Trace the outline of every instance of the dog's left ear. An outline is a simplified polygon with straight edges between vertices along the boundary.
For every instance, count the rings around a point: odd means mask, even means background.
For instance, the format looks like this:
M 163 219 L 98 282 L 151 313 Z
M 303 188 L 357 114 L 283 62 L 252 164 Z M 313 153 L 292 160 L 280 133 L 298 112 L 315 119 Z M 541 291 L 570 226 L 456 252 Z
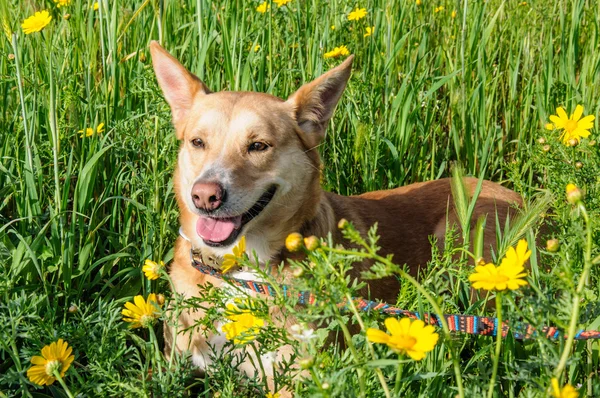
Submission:
M 303 142 L 310 148 L 318 145 L 324 137 L 327 125 L 340 98 L 345 88 L 351 72 L 351 68 L 354 56 L 351 55 L 340 65 L 322 75 L 313 81 L 304 85 L 288 98 L 287 102 L 293 107 L 298 125 L 303 133 Z

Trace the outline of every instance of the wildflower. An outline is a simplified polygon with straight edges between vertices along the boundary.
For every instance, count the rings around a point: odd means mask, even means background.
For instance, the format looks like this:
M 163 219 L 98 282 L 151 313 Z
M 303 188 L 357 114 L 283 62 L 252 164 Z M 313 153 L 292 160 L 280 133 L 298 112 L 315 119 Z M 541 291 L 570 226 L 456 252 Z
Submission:
M 48 25 L 52 19 L 48 11 L 44 10 L 35 13 L 34 15 L 24 20 L 21 26 L 25 34 L 29 34 L 41 31 L 44 27 Z
M 104 130 L 104 123 L 99 123 L 95 130 L 91 128 L 86 128 L 84 133 L 84 130 L 79 130 L 78 132 L 79 134 L 82 139 L 85 134 L 86 138 L 94 135 L 94 133 L 101 134 Z
M 550 131 L 554 130 L 555 127 L 554 126 L 552 123 L 546 123 L 545 125 L 545 129 Z
M 567 384 L 561 389 L 557 378 L 552 378 L 551 382 L 552 388 L 552 396 L 556 398 L 578 398 L 579 394 L 575 388 L 569 384 Z
M 314 235 L 309 237 L 304 238 L 304 244 L 307 250 L 311 251 L 315 250 L 319 247 L 320 243 L 318 238 Z
M 368 37 L 372 35 L 374 31 L 374 26 L 370 27 L 366 27 L 366 28 L 365 32 L 363 36 L 366 37 Z
M 457 11 L 455 10 L 453 10 L 451 14 L 451 18 L 454 18 L 452 19 L 456 18 L 457 14 Z
M 349 225 L 349 223 L 347 219 L 343 218 L 339 220 L 338 224 L 338 228 L 340 229 L 344 229 L 348 227 Z
M 525 6 L 529 3 L 525 2 L 522 2 L 518 5 L 523 6 Z
M 350 53 L 345 45 L 343 45 L 333 49 L 333 50 L 328 52 L 324 54 L 324 58 L 335 58 L 341 56 L 347 55 Z
M 444 6 L 440 6 L 435 8 L 434 13 L 438 13 L 444 10 L 445 8 Z
M 57 7 L 57 8 L 64 7 L 70 5 L 71 1 L 72 0 L 53 0 Z
M 144 300 L 143 296 L 139 295 L 134 297 L 134 302 L 129 302 L 125 303 L 125 307 L 122 311 L 123 321 L 131 323 L 130 327 L 133 328 L 141 328 L 139 327 L 147 328 L 151 326 L 160 315 L 159 307 L 156 295 L 152 293 L 148 295 L 148 300 Z
M 582 199 L 583 195 L 582 191 L 575 185 L 571 183 L 569 183 L 566 187 L 566 193 L 567 201 L 572 204 L 577 204 Z
M 161 271 L 164 267 L 164 263 L 162 261 L 158 262 L 158 263 L 149 259 L 146 259 L 143 268 L 142 266 L 142 270 L 147 278 L 150 280 L 155 280 L 159 278 L 161 273 Z
M 99 2 L 95 2 L 91 7 L 94 11 L 97 11 L 99 8 Z
M 277 392 L 276 393 L 272 393 L 270 392 L 266 394 L 265 398 L 280 398 L 281 394 Z
M 419 6 L 423 3 L 422 2 L 421 0 L 416 0 L 416 5 Z
M 246 240 L 244 235 L 240 240 L 238 244 L 232 249 L 233 254 L 228 254 L 224 255 L 222 264 L 221 269 L 223 273 L 225 273 L 238 264 L 238 260 L 244 256 L 246 248 Z
M 42 386 L 53 384 L 56 379 L 55 375 L 57 371 L 62 379 L 73 361 L 72 348 L 68 346 L 68 343 L 60 339 L 56 342 L 54 342 L 42 348 L 41 352 L 41 356 L 34 356 L 30 359 L 33 366 L 28 369 L 27 376 L 31 382 Z
M 578 144 L 582 136 L 584 139 L 590 135 L 589 129 L 593 128 L 593 122 L 595 119 L 595 115 L 589 115 L 582 118 L 584 109 L 582 105 L 577 105 L 575 110 L 571 117 L 568 117 L 564 108 L 560 107 L 556 108 L 557 115 L 551 115 L 550 120 L 554 123 L 555 128 L 564 130 L 561 136 L 561 138 L 564 144 L 568 144 L 572 140 L 576 140 Z
M 256 9 L 257 12 L 261 13 L 265 13 L 270 7 L 270 4 L 269 6 L 265 0 L 264 2 L 259 5 Z
M 336 28 L 335 25 L 331 25 L 330 29 L 333 30 L 337 29 Z
M 291 2 L 293 0 L 273 0 L 278 6 L 279 7 L 283 6 Z
M 529 259 L 531 252 L 528 248 L 526 240 L 523 239 L 518 242 L 516 249 L 511 247 L 498 267 L 491 263 L 476 266 L 475 272 L 469 276 L 469 280 L 473 283 L 473 288 L 478 289 L 502 291 L 506 289 L 515 290 L 524 285 L 527 285 L 527 281 L 523 279 L 526 275 L 524 271 L 524 264 Z
M 367 12 L 365 8 L 358 8 L 357 6 L 356 10 L 353 11 L 348 14 L 348 20 L 351 21 L 355 20 L 357 21 L 363 18 L 367 15 Z
M 554 239 L 551 239 L 547 240 L 546 245 L 546 249 L 550 252 L 554 252 L 558 251 L 560 243 L 558 239 L 552 238 Z
M 303 242 L 303 236 L 299 233 L 292 233 L 287 236 L 285 243 L 286 248 L 291 252 L 295 252 L 300 250 L 302 248 Z
M 222 326 L 221 330 L 224 332 L 228 340 L 233 340 L 235 344 L 245 344 L 250 342 L 256 338 L 260 328 L 264 326 L 265 323 L 263 319 L 256 316 L 248 309 L 241 310 L 233 304 L 227 304 L 226 318 L 232 321 Z
M 399 320 L 395 318 L 386 318 L 385 325 L 391 335 L 377 329 L 369 328 L 366 333 L 367 338 L 370 342 L 387 344 L 394 351 L 401 354 L 406 354 L 414 360 L 420 360 L 424 358 L 427 352 L 432 351 L 438 341 L 439 335 L 434 331 L 434 327 L 430 325 L 425 326 L 424 322 L 420 320 L 411 321 L 410 317 Z
M 259 51 L 261 47 L 260 44 L 256 44 L 254 47 L 254 52 L 258 52 Z
M 300 367 L 305 370 L 311 368 L 314 364 L 314 358 L 312 357 L 308 357 L 300 360 L 299 363 Z
M 310 328 L 306 328 L 305 325 L 293 324 L 289 329 L 293 338 L 300 341 L 305 342 L 305 343 L 317 337 L 314 332 L 314 329 Z

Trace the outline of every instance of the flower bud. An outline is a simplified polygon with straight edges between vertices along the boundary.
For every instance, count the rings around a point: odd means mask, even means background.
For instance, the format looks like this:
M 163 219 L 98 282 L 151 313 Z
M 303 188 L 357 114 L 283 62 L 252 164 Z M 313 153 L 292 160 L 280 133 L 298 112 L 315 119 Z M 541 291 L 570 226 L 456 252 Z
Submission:
M 344 229 L 348 226 L 349 222 L 344 218 L 343 218 L 339 220 L 338 224 L 338 228 L 340 229 Z
M 540 144 L 542 144 L 542 145 L 546 143 L 546 139 L 543 137 L 539 137 L 541 138 L 538 138 L 537 142 Z
M 550 131 L 554 130 L 555 126 L 551 123 L 547 123 L 546 125 L 545 123 L 545 129 Z
M 578 169 L 582 169 L 583 167 L 583 163 L 581 161 L 577 161 L 575 164 L 575 168 Z
M 573 138 L 569 139 L 567 143 L 569 145 L 567 146 L 576 147 L 579 143 L 579 141 L 577 139 Z
M 160 306 L 162 306 L 165 302 L 165 298 L 163 294 L 157 294 L 156 296 L 157 300 L 157 304 Z
M 330 388 L 330 384 L 326 382 L 322 383 L 322 389 L 324 390 L 328 390 Z
M 312 357 L 308 357 L 310 358 L 305 358 L 300 360 L 299 363 L 300 367 L 305 370 L 310 368 L 312 367 L 314 363 L 314 358 Z
M 78 311 L 78 307 L 74 304 L 73 304 L 68 308 L 68 312 L 72 314 L 76 313 Z
M 576 185 L 572 184 L 568 184 L 566 187 L 566 193 L 567 201 L 572 204 L 576 204 L 581 201 L 582 197 L 583 197 L 583 193 Z
M 71 14 L 67 13 L 63 15 L 63 19 L 65 20 L 69 20 L 71 18 Z
M 8 55 L 8 60 L 13 61 L 15 58 L 15 54 L 11 53 L 9 54 Z
M 557 252 L 560 244 L 558 239 L 553 238 L 546 241 L 546 247 L 547 251 L 552 252 Z
M 595 141 L 597 140 L 592 140 L 588 142 L 588 146 L 595 146 L 597 142 Z
M 542 148 L 543 151 L 545 152 L 549 152 L 551 148 L 550 145 L 544 145 Z
M 304 238 L 304 244 L 307 250 L 311 251 L 316 250 L 319 246 L 319 239 L 315 236 L 314 235 L 309 237 Z
M 285 241 L 285 245 L 287 249 L 291 252 L 296 252 L 300 250 L 302 248 L 303 244 L 303 236 L 299 233 L 295 232 L 288 235 Z
M 139 57 L 139 61 L 143 63 L 145 63 L 147 59 L 145 54 L 144 52 L 140 52 Z
M 292 275 L 297 278 L 301 277 L 304 273 L 304 272 L 303 268 L 299 267 L 293 268 Z

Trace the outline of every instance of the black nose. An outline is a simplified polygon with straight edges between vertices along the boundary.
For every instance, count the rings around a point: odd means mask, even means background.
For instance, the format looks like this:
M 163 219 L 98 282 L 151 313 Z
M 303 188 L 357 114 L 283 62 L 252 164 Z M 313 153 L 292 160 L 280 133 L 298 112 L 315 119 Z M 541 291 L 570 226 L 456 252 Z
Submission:
M 199 181 L 193 185 L 191 193 L 193 202 L 196 208 L 206 210 L 204 211 L 210 212 L 219 208 L 226 199 L 226 192 L 220 184 L 215 182 L 203 182 Z

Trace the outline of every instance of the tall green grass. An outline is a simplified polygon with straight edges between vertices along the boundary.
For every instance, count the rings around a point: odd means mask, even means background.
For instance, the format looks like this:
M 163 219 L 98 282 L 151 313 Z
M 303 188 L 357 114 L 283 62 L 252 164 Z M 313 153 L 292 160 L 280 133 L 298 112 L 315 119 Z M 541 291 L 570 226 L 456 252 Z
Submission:
M 342 44 L 356 55 L 353 75 L 320 149 L 324 162 L 323 187 L 347 195 L 449 176 L 452 162 L 461 163 L 466 173 L 499 181 L 529 197 L 541 186 L 559 193 L 564 180 L 554 177 L 579 155 L 592 160 L 595 148 L 581 154 L 553 146 L 552 157 L 531 157 L 535 142 L 556 106 L 574 107 L 583 103 L 587 114 L 598 114 L 600 107 L 600 5 L 591 0 L 518 2 L 514 1 L 395 1 L 295 0 L 280 9 L 275 3 L 265 15 L 256 11 L 259 1 L 241 0 L 118 0 L 102 1 L 96 12 L 91 1 L 75 0 L 59 10 L 51 0 L 22 1 L 10 0 L 0 3 L 0 275 L 1 341 L 0 390 L 27 395 L 33 390 L 23 376 L 35 347 L 57 335 L 82 330 L 66 310 L 73 304 L 85 309 L 79 319 L 97 328 L 89 340 L 110 351 L 110 340 L 124 338 L 114 311 L 132 295 L 156 290 L 159 284 L 142 278 L 141 265 L 146 257 L 169 262 L 178 228 L 171 176 L 178 146 L 171 127 L 169 110 L 155 82 L 149 59 L 148 42 L 156 39 L 213 90 L 260 90 L 285 98 L 301 85 L 339 63 L 339 59 L 324 59 L 324 53 Z M 127 365 L 121 357 L 87 351 L 86 372 L 102 364 L 124 370 L 112 378 L 106 391 L 121 393 L 120 383 L 127 383 Z M 19 25 L 24 18 L 47 8 L 54 18 L 42 32 L 24 35 Z M 368 10 L 367 18 L 350 23 L 346 15 L 358 5 Z M 79 131 L 96 127 L 105 124 L 103 133 L 81 138 Z M 587 163 L 580 183 L 595 184 L 591 166 Z M 376 27 L 373 36 L 363 37 L 367 26 Z M 554 349 L 552 345 L 540 347 L 541 352 Z

